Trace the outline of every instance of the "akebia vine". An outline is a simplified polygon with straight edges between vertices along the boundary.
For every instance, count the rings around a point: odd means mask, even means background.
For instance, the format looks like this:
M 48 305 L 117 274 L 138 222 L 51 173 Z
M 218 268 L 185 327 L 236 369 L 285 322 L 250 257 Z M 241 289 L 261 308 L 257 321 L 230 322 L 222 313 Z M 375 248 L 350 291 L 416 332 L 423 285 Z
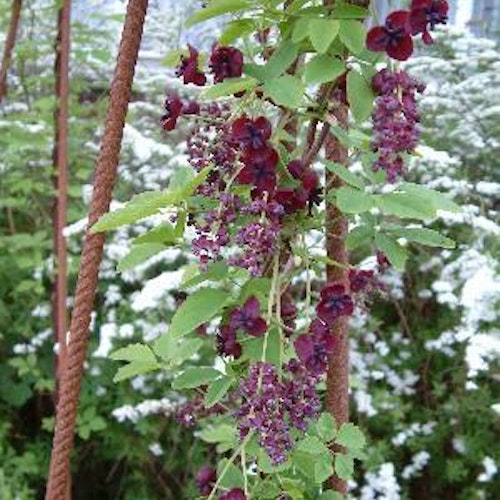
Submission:
M 412 243 L 452 247 L 453 242 L 421 224 L 437 216 L 438 210 L 456 211 L 458 207 L 443 195 L 408 181 L 408 158 L 415 152 L 419 137 L 418 95 L 425 87 L 393 62 L 408 59 L 415 49 L 414 37 L 432 44 L 431 30 L 446 22 L 448 3 L 440 0 L 412 0 L 408 10 L 394 11 L 382 25 L 366 30 L 363 23 L 371 11 L 349 2 L 281 1 L 212 0 L 187 22 L 196 23 L 227 13 L 232 16 L 208 55 L 191 46 L 175 55 L 177 76 L 199 95 L 190 101 L 169 90 L 160 124 L 167 133 L 175 129 L 180 119 L 190 123 L 186 152 L 190 166 L 175 172 L 167 191 L 141 193 L 122 208 L 105 216 L 94 227 L 95 231 L 113 229 L 169 209 L 162 226 L 142 235 L 132 248 L 140 260 L 145 245 L 184 245 L 196 261 L 187 266 L 183 287 L 188 296 L 173 316 L 169 330 L 150 346 L 136 344 L 117 351 L 112 357 L 128 362 L 117 374 L 117 380 L 157 369 L 166 369 L 173 379 L 172 388 L 187 395 L 187 401 L 178 408 L 178 421 L 197 430 L 201 439 L 215 446 L 221 460 L 201 469 L 194 480 L 202 497 L 226 499 L 335 499 L 343 496 L 325 485 L 331 475 L 346 481 L 353 476 L 354 459 L 363 459 L 365 438 L 353 423 L 338 425 L 330 414 L 323 410 L 325 372 L 338 340 L 331 330 L 337 319 L 351 317 L 357 307 L 366 313 L 375 294 L 385 295 L 377 277 L 391 266 L 403 269 Z M 333 204 L 350 223 L 345 245 L 359 261 L 372 253 L 374 264 L 371 269 L 333 261 L 319 249 L 324 245 L 325 203 Z M 348 150 L 348 165 L 325 160 L 321 147 L 330 133 Z M 324 265 L 341 266 L 348 275 L 347 282 L 324 282 Z M 337 108 L 350 106 L 352 126 L 347 131 L 335 118 Z M 321 183 L 320 173 L 326 169 L 338 179 L 334 186 Z

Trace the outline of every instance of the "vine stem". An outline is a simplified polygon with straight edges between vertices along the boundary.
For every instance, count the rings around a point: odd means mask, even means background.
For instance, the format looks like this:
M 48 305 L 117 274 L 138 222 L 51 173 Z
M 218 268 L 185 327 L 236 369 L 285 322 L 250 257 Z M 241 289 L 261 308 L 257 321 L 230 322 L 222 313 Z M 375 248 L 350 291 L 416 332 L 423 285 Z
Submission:
M 0 68 L 0 103 L 7 94 L 7 75 L 11 63 L 12 55 L 16 41 L 20 19 L 22 6 L 22 0 L 13 0 L 11 10 L 11 17 L 9 27 L 4 49 L 3 56 Z
M 249 433 L 237 449 L 236 449 L 228 460 L 217 479 L 216 483 L 214 485 L 210 494 L 206 500 L 212 500 L 215 494 L 219 488 L 221 482 L 225 475 L 228 471 L 231 464 L 233 464 L 236 459 L 243 451 L 245 447 L 253 436 L 253 431 L 250 431 Z

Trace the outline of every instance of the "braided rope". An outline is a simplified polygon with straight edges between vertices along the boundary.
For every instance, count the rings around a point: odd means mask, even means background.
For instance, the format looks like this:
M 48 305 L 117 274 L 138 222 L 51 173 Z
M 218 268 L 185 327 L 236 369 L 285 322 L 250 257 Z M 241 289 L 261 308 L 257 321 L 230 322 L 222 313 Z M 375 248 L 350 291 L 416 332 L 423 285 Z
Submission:
M 105 233 L 92 234 L 89 229 L 102 215 L 108 211 L 116 178 L 121 144 L 136 63 L 148 4 L 148 0 L 129 0 L 115 71 L 110 90 L 110 97 L 100 154 L 96 167 L 93 193 L 89 217 L 89 225 L 85 236 L 80 267 L 75 296 L 75 303 L 70 328 L 70 339 L 68 347 L 68 365 L 62 379 L 61 390 L 57 408 L 56 423 L 46 495 L 46 500 L 66 500 L 70 466 L 70 455 L 73 444 L 75 422 L 90 322 L 97 285 L 99 268 L 102 258 Z

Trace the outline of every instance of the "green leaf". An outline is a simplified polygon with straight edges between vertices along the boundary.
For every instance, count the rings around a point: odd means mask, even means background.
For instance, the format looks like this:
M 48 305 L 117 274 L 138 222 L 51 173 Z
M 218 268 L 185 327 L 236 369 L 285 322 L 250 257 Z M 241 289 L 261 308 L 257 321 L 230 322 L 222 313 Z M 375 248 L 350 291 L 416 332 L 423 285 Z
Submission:
M 166 222 L 162 222 L 160 226 L 156 227 L 141 235 L 132 240 L 133 245 L 136 245 L 148 243 L 161 243 L 166 244 L 175 242 L 176 238 L 175 236 L 174 227 L 170 223 Z
M 243 345 L 243 352 L 246 358 L 256 361 L 260 361 L 262 359 L 264 344 L 266 344 L 266 351 L 264 357 L 265 361 L 270 363 L 279 368 L 281 367 L 281 340 L 280 335 L 277 329 L 275 327 L 269 332 L 267 342 L 265 341 L 265 337 L 263 336 L 246 340 Z
M 414 196 L 431 204 L 436 211 L 440 210 L 458 213 L 462 212 L 462 208 L 453 201 L 450 197 L 445 194 L 414 183 L 404 183 L 399 187 L 408 193 L 414 195 Z
M 202 385 L 206 385 L 222 376 L 221 372 L 213 368 L 199 366 L 201 367 L 190 367 L 177 376 L 172 383 L 172 388 L 176 390 L 196 388 Z
M 204 343 L 202 339 L 198 337 L 188 338 L 190 337 L 174 338 L 168 332 L 163 334 L 155 340 L 152 347 L 156 355 L 162 358 L 171 368 L 180 365 L 197 353 Z
M 223 290 L 211 288 L 203 288 L 190 295 L 181 305 L 173 316 L 169 330 L 169 334 L 174 337 L 180 337 L 192 331 L 199 326 L 213 318 L 224 306 L 230 295 Z
M 304 93 L 305 87 L 302 81 L 296 77 L 288 74 L 280 77 L 272 81 L 267 82 L 263 87 L 264 92 L 278 105 L 281 105 L 292 109 L 300 107 Z
M 113 360 L 127 361 L 131 362 L 133 361 L 145 363 L 156 363 L 156 358 L 153 352 L 150 347 L 144 344 L 135 343 L 119 349 L 113 352 L 108 357 Z
M 309 36 L 309 23 L 312 18 L 304 17 L 299 17 L 295 23 L 292 34 L 292 40 L 295 44 L 300 42 Z
M 227 442 L 231 442 L 235 441 L 236 437 L 236 428 L 233 426 L 226 423 L 222 423 L 214 426 L 208 427 L 203 428 L 198 434 L 201 439 L 206 442 L 211 444 L 218 443 Z
M 207 391 L 204 399 L 205 407 L 210 408 L 220 401 L 227 393 L 229 390 L 233 381 L 230 377 L 225 376 L 211 383 Z
M 159 369 L 160 365 L 156 361 L 153 363 L 147 363 L 136 361 L 134 361 L 119 368 L 116 373 L 113 379 L 113 382 L 117 383 L 129 378 L 152 371 Z
M 315 436 L 307 436 L 298 443 L 296 447 L 297 450 L 303 452 L 313 455 L 331 454 L 328 448 L 319 438 Z
M 337 492 L 332 490 L 328 490 L 324 492 L 319 496 L 318 500 L 344 500 L 344 496 Z
M 435 207 L 427 200 L 417 197 L 413 194 L 405 192 L 394 192 L 374 196 L 373 198 L 380 209 L 384 214 L 398 216 L 396 217 L 424 220 L 430 219 L 434 217 L 436 213 Z
M 334 173 L 344 181 L 348 184 L 361 190 L 363 190 L 365 186 L 364 180 L 357 175 L 353 173 L 346 167 L 338 163 L 327 161 L 326 164 L 326 168 L 330 171 Z
M 374 100 L 375 97 L 371 86 L 359 72 L 352 70 L 347 73 L 347 96 L 354 119 L 359 123 L 368 119 L 372 113 Z
M 434 247 L 438 247 L 452 249 L 456 247 L 456 242 L 434 230 L 427 228 L 410 228 L 394 225 L 388 225 L 384 229 L 392 235 L 396 237 L 403 237 L 411 241 L 424 245 Z
M 328 49 L 333 41 L 338 36 L 340 24 L 337 20 L 318 18 L 320 19 L 311 19 L 308 24 L 309 38 L 315 50 L 320 54 L 325 53 Z
M 351 229 L 347 236 L 346 243 L 348 250 L 352 250 L 360 247 L 371 242 L 374 236 L 374 227 L 366 225 L 361 225 L 363 226 L 358 226 Z
M 332 12 L 332 17 L 339 19 L 364 19 L 368 16 L 369 12 L 366 8 L 356 5 L 345 3 L 338 3 L 338 5 L 334 5 Z
M 97 223 L 92 226 L 92 233 L 111 230 L 140 220 L 157 213 L 161 208 L 176 204 L 183 200 L 179 192 L 163 191 L 148 191 L 143 193 L 136 195 L 123 207 L 112 212 L 107 213 L 102 216 Z
M 287 40 L 286 40 L 279 45 L 277 49 L 272 55 L 263 69 L 263 73 L 264 81 L 268 81 L 277 78 L 285 72 L 292 64 L 298 56 L 298 47 L 294 44 Z
M 239 38 L 246 35 L 251 33 L 256 30 L 255 25 L 255 21 L 252 19 L 237 19 L 227 23 L 225 28 L 219 39 L 220 44 L 225 46 L 229 45 Z
M 229 459 L 223 459 L 219 461 L 217 468 L 217 477 L 222 478 L 219 485 L 221 489 L 244 488 L 244 480 L 243 475 L 240 468 L 232 463 L 228 464 Z M 224 474 L 222 477 L 221 475 L 224 470 Z
M 162 251 L 166 248 L 165 245 L 158 243 L 143 243 L 145 244 L 133 245 L 129 253 L 122 259 L 120 261 L 117 266 L 117 271 L 125 271 L 130 269 L 142 263 L 151 257 Z
M 257 86 L 258 82 L 255 78 L 249 77 L 241 77 L 237 78 L 229 78 L 220 83 L 212 86 L 205 90 L 203 94 L 206 99 L 215 99 L 220 97 L 232 95 L 244 91 L 252 90 Z
M 328 456 L 324 455 L 321 455 L 319 460 L 314 464 L 314 479 L 317 484 L 321 484 L 333 475 L 334 469 L 332 463 L 332 457 L 330 453 Z
M 319 436 L 323 441 L 328 443 L 334 439 L 337 433 L 337 428 L 335 419 L 330 413 L 323 412 L 319 418 L 316 424 L 316 429 Z
M 334 81 L 346 71 L 345 64 L 338 59 L 327 55 L 316 55 L 305 65 L 305 79 L 308 84 L 320 84 Z
M 340 479 L 347 480 L 352 478 L 354 471 L 354 459 L 351 457 L 340 453 L 335 455 L 335 473 Z
M 365 47 L 366 32 L 362 23 L 354 20 L 344 20 L 340 23 L 339 36 L 341 40 L 351 53 L 356 55 L 363 51 Z
M 370 194 L 348 186 L 343 186 L 336 191 L 337 207 L 344 213 L 357 214 L 368 211 L 373 207 L 373 200 Z
M 344 423 L 340 428 L 336 440 L 335 439 L 336 444 L 343 446 L 349 449 L 362 449 L 366 444 L 366 440 L 364 435 L 360 429 L 355 425 L 351 423 Z
M 377 233 L 375 236 L 375 243 L 378 249 L 382 251 L 386 256 L 391 264 L 397 269 L 402 270 L 404 269 L 405 265 L 408 255 L 407 251 L 394 239 L 382 233 Z
M 186 24 L 186 28 L 196 24 L 227 13 L 233 13 L 245 10 L 251 7 L 253 2 L 250 2 L 246 0 L 211 0 L 207 7 L 198 9 L 194 14 L 187 19 Z
M 181 288 L 186 289 L 197 285 L 205 281 L 209 281 L 216 282 L 220 281 L 227 277 L 229 269 L 226 263 L 222 261 L 217 261 L 219 262 L 214 262 L 208 265 L 207 270 L 203 272 L 195 274 L 194 277 L 192 274 L 185 279 L 183 274 L 183 283 L 181 284 Z M 196 272 L 199 268 L 198 265 L 195 265 Z
M 174 49 L 176 50 L 172 50 L 168 51 L 164 58 L 161 61 L 162 65 L 169 67 L 173 67 L 177 66 L 180 62 L 181 60 L 181 56 L 186 55 L 186 50 L 184 49 Z

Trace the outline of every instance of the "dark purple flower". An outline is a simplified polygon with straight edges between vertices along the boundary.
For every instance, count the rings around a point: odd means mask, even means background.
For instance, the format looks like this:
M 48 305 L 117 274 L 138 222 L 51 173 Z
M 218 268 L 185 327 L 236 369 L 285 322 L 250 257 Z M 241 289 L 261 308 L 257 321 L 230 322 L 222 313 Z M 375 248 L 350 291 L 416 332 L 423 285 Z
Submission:
M 292 177 L 296 179 L 300 179 L 306 168 L 304 164 L 301 160 L 292 160 L 287 166 L 287 168 Z
M 213 50 L 210 59 L 210 66 L 211 70 L 214 75 L 214 83 L 221 83 L 225 78 L 239 77 L 242 75 L 243 67 L 243 55 L 241 51 L 233 47 L 224 47 L 216 46 Z
M 328 357 L 333 351 L 335 344 L 335 338 L 331 333 L 327 325 L 319 319 L 315 319 L 310 326 L 309 333 L 300 335 L 296 340 L 294 344 L 297 355 L 302 364 L 314 375 L 320 375 L 327 370 Z
M 247 500 L 247 498 L 244 492 L 244 491 L 239 488 L 234 488 L 220 496 L 220 500 Z
M 237 360 L 241 355 L 241 345 L 237 342 L 235 330 L 229 325 L 222 325 L 219 332 L 216 337 L 217 346 L 217 350 L 219 355 L 233 356 Z
M 350 290 L 355 293 L 361 292 L 366 290 L 372 288 L 374 284 L 374 271 L 370 270 L 357 270 L 353 269 L 349 271 Z
M 292 214 L 298 211 L 306 208 L 308 199 L 308 195 L 306 191 L 302 189 L 298 188 L 294 189 L 290 188 L 282 188 L 277 190 L 275 196 L 275 200 L 283 206 L 286 214 Z
M 175 129 L 179 116 L 183 113 L 183 104 L 178 95 L 172 92 L 168 94 L 164 107 L 165 107 L 165 114 L 161 118 L 161 122 L 163 130 L 170 131 Z
M 327 325 L 331 325 L 336 319 L 342 316 L 349 316 L 353 313 L 354 305 L 351 297 L 345 291 L 344 285 L 340 284 L 330 284 L 325 286 L 321 292 L 321 299 L 316 308 L 317 314 Z
M 264 147 L 258 150 L 248 150 L 243 158 L 245 166 L 238 175 L 237 181 L 242 184 L 250 184 L 255 186 L 255 194 L 261 194 L 265 191 L 271 194 L 274 192 L 276 185 L 276 166 L 279 160 L 279 155 L 272 147 Z
M 413 35 L 422 33 L 422 38 L 425 44 L 432 44 L 433 40 L 428 30 L 433 30 L 437 24 L 446 24 L 448 19 L 448 10 L 449 8 L 447 0 L 412 0 L 409 17 L 408 21 Z
M 408 20 L 409 12 L 400 10 L 392 12 L 386 19 L 384 26 L 378 26 L 371 29 L 367 35 L 366 44 L 368 49 L 374 51 L 386 51 L 391 58 L 403 61 L 408 59 L 411 55 L 413 51 L 413 42 L 410 35 L 408 25 Z
M 204 86 L 206 82 L 206 77 L 204 73 L 199 70 L 198 65 L 198 57 L 199 53 L 195 48 L 188 44 L 189 56 L 181 56 L 181 61 L 176 71 L 176 76 L 182 76 L 184 84 L 192 83 L 198 86 Z
M 230 324 L 233 329 L 241 329 L 247 333 L 254 336 L 262 336 L 267 330 L 267 323 L 260 315 L 260 304 L 258 300 L 255 296 L 250 296 L 241 308 L 237 308 L 233 310 L 230 316 Z
M 214 485 L 217 479 L 216 471 L 209 466 L 202 466 L 199 470 L 196 476 L 196 483 L 199 490 L 202 495 L 208 496 L 211 492 Z
M 251 119 L 244 115 L 233 122 L 231 129 L 231 140 L 244 149 L 258 150 L 265 147 L 272 132 L 271 124 L 267 118 L 263 117 L 259 117 L 255 119 Z

